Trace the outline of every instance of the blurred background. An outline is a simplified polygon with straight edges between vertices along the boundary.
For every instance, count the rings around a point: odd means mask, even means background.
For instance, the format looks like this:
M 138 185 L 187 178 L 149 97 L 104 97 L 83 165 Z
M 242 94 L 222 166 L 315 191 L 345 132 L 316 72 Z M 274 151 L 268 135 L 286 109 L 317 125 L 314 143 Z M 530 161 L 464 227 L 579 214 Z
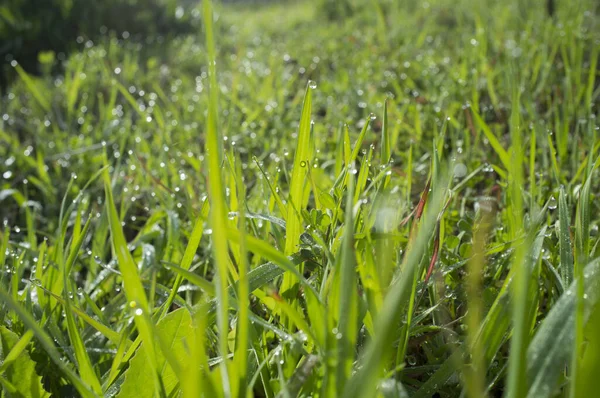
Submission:
M 199 19 L 199 12 L 193 8 L 199 2 L 187 0 L 50 0 L 46 1 L 32 0 L 4 0 L 0 6 L 0 60 L 2 67 L 2 80 L 3 86 L 15 76 L 10 64 L 14 59 L 28 72 L 36 74 L 42 73 L 46 67 L 55 65 L 54 59 L 64 60 L 67 53 L 78 47 L 93 45 L 88 40 L 94 40 L 103 35 L 119 36 L 136 40 L 150 42 L 163 39 L 167 36 L 179 35 L 196 31 Z

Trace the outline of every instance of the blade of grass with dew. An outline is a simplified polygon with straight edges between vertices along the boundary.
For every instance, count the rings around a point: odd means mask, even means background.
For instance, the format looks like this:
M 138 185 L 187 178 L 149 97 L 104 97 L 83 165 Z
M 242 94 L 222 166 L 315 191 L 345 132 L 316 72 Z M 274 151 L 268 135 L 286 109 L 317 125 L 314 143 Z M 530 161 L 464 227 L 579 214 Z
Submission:
M 301 225 L 302 221 L 300 213 L 304 207 L 304 195 L 308 164 L 311 159 L 310 148 L 312 93 L 314 84 L 309 81 L 306 88 L 302 109 L 298 132 L 298 136 L 291 177 L 287 209 L 286 230 L 286 236 L 284 254 L 290 255 L 296 251 L 302 231 Z M 281 294 L 285 294 L 294 286 L 297 281 L 293 274 L 285 274 L 280 289 Z
M 138 273 L 137 267 L 131 255 L 124 235 L 119 216 L 117 212 L 112 192 L 111 181 L 109 174 L 108 169 L 104 169 L 104 180 L 106 208 L 109 221 L 112 247 L 117 259 L 118 265 L 122 276 L 125 293 L 128 302 L 127 306 L 131 308 L 135 313 L 134 320 L 140 334 L 142 341 L 146 342 L 147 349 L 145 351 L 152 370 L 155 392 L 160 396 L 163 391 L 162 384 L 157 372 L 155 360 L 156 356 L 153 343 L 152 328 L 148 321 L 148 317 L 143 314 L 149 315 L 150 310 L 142 282 Z
M 345 223 L 345 229 L 340 248 L 341 253 L 338 258 L 339 260 L 336 265 L 337 278 L 339 282 L 337 335 L 335 336 L 337 361 L 336 381 L 335 386 L 338 393 L 342 392 L 351 374 L 354 357 L 354 347 L 356 340 L 356 324 L 358 300 L 356 282 L 356 258 L 354 252 L 353 210 L 354 204 L 353 194 L 354 188 L 354 176 L 349 174 L 346 196 Z
M 66 317 L 68 334 L 76 356 L 79 373 L 83 381 L 89 385 L 96 394 L 101 395 L 102 391 L 101 384 L 93 368 L 91 361 L 85 348 L 84 342 L 79 332 L 79 328 L 74 318 L 71 301 L 72 293 L 69 287 L 69 276 L 72 268 L 77 258 L 84 240 L 90 228 L 92 217 L 89 217 L 83 229 L 77 238 L 77 240 L 72 243 L 66 263 L 62 265 L 64 309 Z
M 371 121 L 375 120 L 375 114 L 370 114 L 367 118 L 363 127 L 355 143 L 350 156 L 347 166 L 353 165 L 357 158 L 359 154 L 362 147 L 362 144 L 366 135 L 368 128 L 370 125 Z
M 246 246 L 246 218 L 245 214 L 247 191 L 242 179 L 242 171 L 241 160 L 239 155 L 234 158 L 236 167 L 235 174 L 231 177 L 235 178 L 237 195 L 239 199 L 238 222 L 238 228 L 240 232 L 239 246 L 239 279 L 237 283 L 239 307 L 236 328 L 236 342 L 234 356 L 235 369 L 238 376 L 237 387 L 237 397 L 244 398 L 247 394 L 247 383 L 249 336 L 250 281 L 249 278 L 249 267 Z
M 212 231 L 211 237 L 212 243 L 212 254 L 215 264 L 215 280 L 218 310 L 217 314 L 219 337 L 219 354 L 225 358 L 228 354 L 229 306 L 229 296 L 227 292 L 227 286 L 229 262 L 227 238 L 227 217 L 225 205 L 224 186 L 222 171 L 223 149 L 223 140 L 218 125 L 218 87 L 216 72 L 216 54 L 213 27 L 213 17 L 212 0 L 203 0 L 203 14 L 208 60 L 209 95 L 208 106 L 208 115 L 206 125 L 205 149 L 208 159 L 209 200 L 210 206 L 209 224 Z M 222 381 L 222 386 L 225 397 L 231 396 L 230 384 L 227 361 L 223 361 L 219 364 Z
M 570 285 L 573 279 L 573 258 L 570 234 L 570 222 L 569 211 L 567 206 L 566 195 L 564 187 L 561 187 L 559 197 L 559 238 L 560 260 L 560 269 L 563 285 L 566 286 Z

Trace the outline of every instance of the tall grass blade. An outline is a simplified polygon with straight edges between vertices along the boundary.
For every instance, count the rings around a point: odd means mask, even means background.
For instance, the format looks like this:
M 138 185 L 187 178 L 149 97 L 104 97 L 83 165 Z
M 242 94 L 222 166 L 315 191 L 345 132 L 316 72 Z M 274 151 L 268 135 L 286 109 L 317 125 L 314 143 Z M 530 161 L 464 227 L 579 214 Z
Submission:
M 154 350 L 152 327 L 150 317 L 150 310 L 147 299 L 137 266 L 130 253 L 123 231 L 120 218 L 117 211 L 113 196 L 110 177 L 107 169 L 104 170 L 104 179 L 106 210 L 109 221 L 111 237 L 111 244 L 122 276 L 125 293 L 127 300 L 127 305 L 134 313 L 134 320 L 140 334 L 141 338 L 145 343 L 148 360 L 152 370 L 156 393 L 160 395 L 163 390 L 162 385 L 155 366 L 155 362 L 156 354 Z
M 216 72 L 216 54 L 213 27 L 213 15 L 212 2 L 208 0 L 203 0 L 203 11 L 208 59 L 209 95 L 205 148 L 208 158 L 208 180 L 209 184 L 210 218 L 212 252 L 216 271 L 215 280 L 218 310 L 217 314 L 219 335 L 219 353 L 225 359 L 228 354 L 229 308 L 229 297 L 227 293 L 229 260 L 226 229 L 227 221 L 226 203 L 224 195 L 224 185 L 222 173 L 223 149 L 223 139 L 218 127 L 218 87 Z M 223 392 L 226 397 L 231 396 L 230 384 L 227 361 L 223 360 L 219 366 Z

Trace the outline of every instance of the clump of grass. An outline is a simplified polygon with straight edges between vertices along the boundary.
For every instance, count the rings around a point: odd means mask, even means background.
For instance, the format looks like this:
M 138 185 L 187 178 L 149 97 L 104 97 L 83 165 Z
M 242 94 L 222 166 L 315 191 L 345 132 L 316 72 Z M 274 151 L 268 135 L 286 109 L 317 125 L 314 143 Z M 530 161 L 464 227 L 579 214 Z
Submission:
M 248 396 L 521 397 L 590 396 L 598 368 L 598 204 L 600 148 L 596 123 L 598 36 L 593 3 L 582 0 L 575 7 L 560 5 L 552 19 L 532 4 L 519 5 L 524 19 L 514 17 L 516 4 L 483 4 L 467 1 L 396 5 L 357 1 L 343 24 L 329 24 L 306 3 L 253 7 L 218 7 L 219 20 L 210 1 L 202 2 L 203 32 L 157 45 L 108 37 L 64 61 L 64 75 L 32 77 L 15 65 L 19 77 L 2 98 L 0 193 L 4 223 L 0 238 L 0 387 L 6 396 Z M 377 13 L 361 12 L 376 4 Z

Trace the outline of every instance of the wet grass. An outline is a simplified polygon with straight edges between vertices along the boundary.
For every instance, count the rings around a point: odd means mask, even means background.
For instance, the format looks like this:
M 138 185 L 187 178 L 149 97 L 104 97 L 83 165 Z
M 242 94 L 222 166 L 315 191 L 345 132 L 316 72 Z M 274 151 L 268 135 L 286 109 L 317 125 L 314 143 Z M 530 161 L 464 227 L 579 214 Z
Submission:
M 599 141 L 597 123 L 599 31 L 595 3 L 587 0 L 559 4 L 553 18 L 536 2 L 435 1 L 398 6 L 390 2 L 356 2 L 347 21 L 327 20 L 313 3 L 296 2 L 251 8 L 202 5 L 197 10 L 205 20 L 203 32 L 164 43 L 139 43 L 114 34 L 90 44 L 64 62 L 64 75 L 32 77 L 14 63 L 18 77 L 1 100 L 0 143 L 1 206 L 0 273 L 0 387 L 6 396 L 197 396 L 582 397 L 592 394 L 598 372 L 599 267 Z

